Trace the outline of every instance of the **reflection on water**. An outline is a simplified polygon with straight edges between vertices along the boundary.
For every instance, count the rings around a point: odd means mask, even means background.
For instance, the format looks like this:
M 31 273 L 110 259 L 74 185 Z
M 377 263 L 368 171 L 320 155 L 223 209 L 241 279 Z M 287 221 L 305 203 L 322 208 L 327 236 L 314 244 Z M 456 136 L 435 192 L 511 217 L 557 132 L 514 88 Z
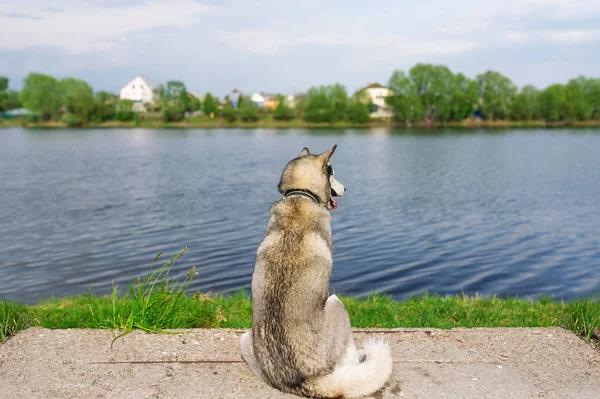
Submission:
M 470 130 L 407 131 L 318 129 L 190 130 L 36 130 L 0 129 L 0 296 L 27 302 L 85 292 L 88 288 L 102 294 L 110 291 L 113 280 L 122 286 L 144 273 L 159 250 L 173 256 L 186 245 L 189 249 L 175 268 L 181 274 L 195 264 L 200 274 L 192 289 L 225 293 L 249 287 L 256 247 L 262 238 L 272 202 L 280 198 L 276 188 L 282 167 L 306 145 L 314 152 L 339 144 L 333 160 L 338 177 L 349 191 L 333 214 L 335 263 L 331 289 L 346 294 L 362 295 L 375 291 L 389 293 L 399 299 L 426 291 L 447 294 L 466 294 L 574 297 L 600 289 L 600 187 L 598 183 L 600 130 L 518 130 L 489 132 Z

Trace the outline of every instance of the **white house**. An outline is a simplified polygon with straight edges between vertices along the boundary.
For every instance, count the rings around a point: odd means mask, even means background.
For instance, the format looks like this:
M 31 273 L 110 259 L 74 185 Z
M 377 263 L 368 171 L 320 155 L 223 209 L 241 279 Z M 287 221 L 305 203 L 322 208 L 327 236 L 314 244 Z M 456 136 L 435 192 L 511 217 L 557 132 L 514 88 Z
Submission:
M 251 97 L 251 101 L 261 108 L 264 107 L 265 103 L 265 98 L 259 93 L 254 93 Z
M 156 86 L 150 79 L 137 76 L 123 87 L 120 92 L 120 99 L 123 100 L 125 99 L 141 103 L 148 103 L 152 104 L 154 101 L 154 90 Z
M 296 106 L 296 97 L 293 95 L 287 95 L 285 98 L 285 103 L 288 107 L 293 108 L 297 107 Z
M 370 116 L 373 118 L 390 118 L 394 116 L 392 108 L 385 102 L 385 98 L 389 96 L 393 95 L 393 92 L 389 89 L 377 83 L 370 83 L 364 90 L 373 105 Z
M 233 90 L 229 96 L 230 100 L 230 101 L 234 109 L 237 109 L 239 104 L 239 102 L 240 98 L 242 94 L 237 88 Z

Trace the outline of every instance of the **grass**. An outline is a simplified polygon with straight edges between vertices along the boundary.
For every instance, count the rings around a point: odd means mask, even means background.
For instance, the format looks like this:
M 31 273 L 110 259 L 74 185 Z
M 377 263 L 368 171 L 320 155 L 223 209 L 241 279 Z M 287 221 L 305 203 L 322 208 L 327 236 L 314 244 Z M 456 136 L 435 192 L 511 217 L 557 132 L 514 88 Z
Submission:
M 155 265 L 161 254 L 156 257 L 152 267 L 145 276 L 130 284 L 127 290 L 121 295 L 115 286 L 111 295 L 102 297 L 91 294 L 76 297 L 48 300 L 32 306 L 23 305 L 4 300 L 0 300 L 0 338 L 3 342 L 21 329 L 33 326 L 40 326 L 53 329 L 78 328 L 102 328 L 118 330 L 124 335 L 136 329 L 154 333 L 166 333 L 166 329 L 212 328 L 247 328 L 251 326 L 252 311 L 251 300 L 244 292 L 226 296 L 215 296 L 199 293 L 188 295 L 189 282 L 197 275 L 193 267 L 182 280 L 170 277 L 173 265 L 185 253 L 185 249 L 158 269 Z M 600 297 L 587 297 L 571 302 L 555 301 L 549 298 L 530 300 L 511 298 L 425 295 L 398 302 L 388 296 L 375 294 L 363 299 L 340 297 L 347 309 L 354 327 L 392 328 L 396 327 L 411 328 L 425 327 L 446 329 L 458 327 L 544 327 L 559 326 L 569 329 L 589 342 L 596 336 L 594 330 L 600 328 Z
M 190 280 L 198 274 L 192 268 L 182 284 L 176 280 L 169 278 L 170 271 L 178 259 L 186 252 L 187 247 L 161 267 L 154 271 L 154 267 L 162 252 L 157 255 L 148 274 L 142 279 L 138 278 L 137 284 L 131 284 L 123 297 L 119 298 L 117 289 L 114 285 L 112 294 L 109 299 L 108 307 L 105 299 L 99 298 L 93 295 L 86 295 L 88 309 L 92 319 L 92 324 L 97 328 L 109 328 L 125 331 L 114 339 L 129 333 L 134 329 L 139 329 L 149 332 L 160 333 L 165 329 L 172 329 L 186 323 L 186 316 L 181 311 Z
M 164 122 L 153 117 L 141 117 L 139 121 L 122 122 L 114 120 L 101 123 L 87 123 L 77 128 L 193 128 L 276 128 L 280 129 L 295 128 L 362 128 L 383 127 L 406 128 L 406 124 L 395 121 L 383 120 L 372 120 L 364 124 L 358 124 L 347 121 L 341 121 L 333 123 L 315 123 L 296 118 L 289 121 L 278 121 L 273 119 L 272 115 L 262 115 L 257 122 L 244 122 L 240 120 L 230 123 L 221 118 L 211 119 L 207 116 L 200 116 L 186 119 L 180 122 Z M 476 122 L 472 119 L 467 119 L 459 122 L 455 121 L 443 123 L 435 122 L 432 127 L 441 128 L 445 127 L 464 128 L 511 128 L 582 127 L 600 127 L 600 120 L 564 122 L 549 122 L 542 120 L 520 121 L 505 120 L 485 121 Z M 57 128 L 69 128 L 65 124 L 59 121 L 54 121 L 30 123 L 20 117 L 8 120 L 0 120 L 0 127 Z M 424 122 L 414 122 L 411 127 L 418 128 L 428 127 Z
M 566 317 L 564 322 L 564 326 L 580 336 L 584 337 L 587 341 L 591 340 L 593 336 L 600 340 L 600 333 L 597 331 L 600 330 L 600 297 L 591 297 L 587 296 L 577 301 L 568 303 L 567 306 Z
M 0 343 L 4 343 L 9 338 L 20 330 L 31 326 L 31 313 L 29 308 L 25 305 L 19 304 L 0 298 Z

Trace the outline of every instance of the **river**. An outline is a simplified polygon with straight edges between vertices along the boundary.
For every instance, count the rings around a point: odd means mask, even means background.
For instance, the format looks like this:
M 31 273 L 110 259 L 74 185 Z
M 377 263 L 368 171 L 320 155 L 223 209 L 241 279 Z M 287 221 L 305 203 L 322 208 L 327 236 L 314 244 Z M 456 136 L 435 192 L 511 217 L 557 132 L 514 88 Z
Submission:
M 0 130 L 0 296 L 27 303 L 92 291 L 98 294 L 110 293 L 113 282 L 122 288 L 146 272 L 158 252 L 163 251 L 165 260 L 187 247 L 188 251 L 175 266 L 174 275 L 183 274 L 194 264 L 199 274 L 190 287 L 194 291 L 229 293 L 249 287 L 256 248 L 263 236 L 271 204 L 281 197 L 276 188 L 282 168 L 307 145 L 315 153 L 339 145 L 332 161 L 338 178 L 349 190 L 332 213 L 334 248 L 333 292 L 362 296 L 375 291 L 401 299 L 424 293 L 514 296 L 536 298 L 547 296 L 568 300 L 600 290 L 600 129 L 452 130 L 335 130 L 218 129 L 162 130 L 133 129 L 89 130 L 29 130 L 14 128 Z

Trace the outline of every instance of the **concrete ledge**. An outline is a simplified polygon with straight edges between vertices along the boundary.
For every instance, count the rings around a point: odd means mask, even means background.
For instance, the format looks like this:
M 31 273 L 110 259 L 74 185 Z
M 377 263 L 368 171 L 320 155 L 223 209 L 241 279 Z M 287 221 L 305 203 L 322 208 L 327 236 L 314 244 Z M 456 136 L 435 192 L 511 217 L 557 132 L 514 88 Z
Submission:
M 111 350 L 112 330 L 54 330 L 32 328 L 19 333 L 0 348 L 0 398 L 272 398 L 293 398 L 267 386 L 254 377 L 240 357 L 237 343 L 242 330 L 187 330 L 181 334 L 150 334 L 136 332 L 116 340 Z M 394 374 L 384 390 L 376 394 L 378 398 L 600 398 L 600 353 L 570 332 L 560 328 L 496 328 L 443 330 L 427 329 L 356 330 L 357 344 L 368 334 L 381 334 L 389 340 L 395 359 Z

